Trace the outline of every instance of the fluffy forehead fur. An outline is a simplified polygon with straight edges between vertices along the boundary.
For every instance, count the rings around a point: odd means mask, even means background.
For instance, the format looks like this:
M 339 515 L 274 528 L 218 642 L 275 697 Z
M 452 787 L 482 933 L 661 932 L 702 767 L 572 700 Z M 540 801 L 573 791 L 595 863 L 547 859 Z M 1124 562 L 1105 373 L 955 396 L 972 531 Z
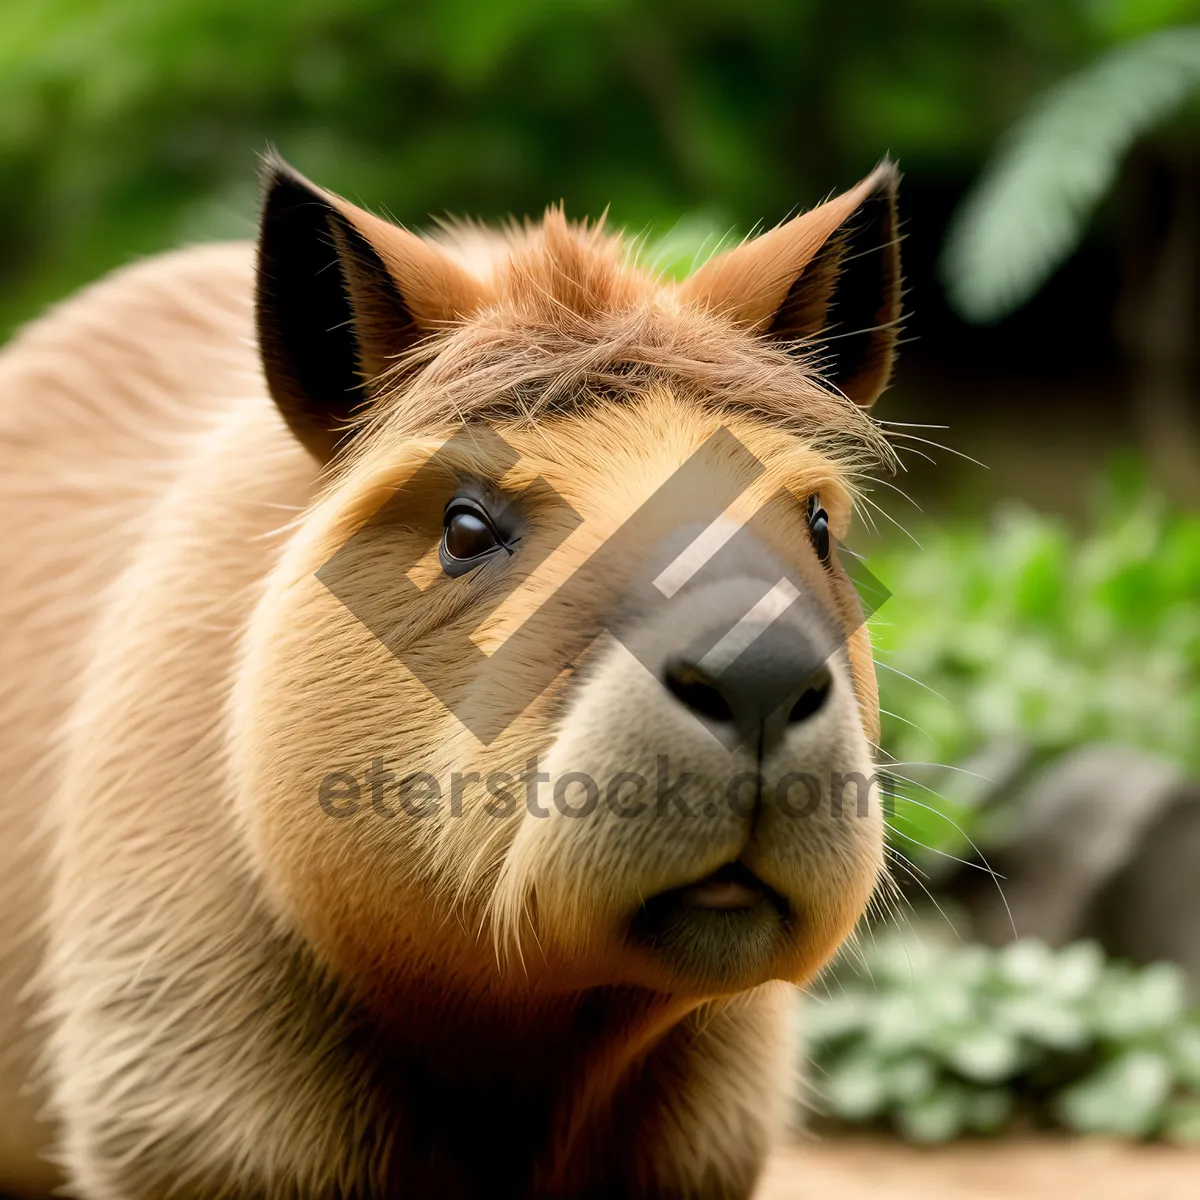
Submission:
M 550 208 L 540 223 L 496 233 L 465 224 L 448 227 L 436 242 L 479 282 L 469 322 L 447 321 L 399 358 L 377 381 L 378 397 L 361 419 L 370 431 L 386 427 L 393 437 L 442 429 L 464 420 L 533 422 L 546 415 L 568 413 L 597 402 L 634 399 L 659 385 L 720 414 L 758 416 L 775 427 L 801 434 L 807 443 L 854 470 L 892 464 L 893 452 L 871 415 L 823 381 L 820 348 L 790 341 L 768 341 L 690 300 L 676 283 L 639 264 L 636 244 L 598 224 L 569 223 L 560 208 Z

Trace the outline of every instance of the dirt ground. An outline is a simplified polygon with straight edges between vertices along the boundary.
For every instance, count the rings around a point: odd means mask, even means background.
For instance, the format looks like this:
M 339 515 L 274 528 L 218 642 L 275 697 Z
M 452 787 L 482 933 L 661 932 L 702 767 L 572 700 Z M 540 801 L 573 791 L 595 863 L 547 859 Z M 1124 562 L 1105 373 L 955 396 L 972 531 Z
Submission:
M 803 1141 L 775 1156 L 755 1200 L 1043 1200 L 1200 1200 L 1200 1150 L 1044 1139 L 1015 1140 L 995 1143 L 957 1143 L 944 1148 L 925 1150 L 885 1141 L 816 1139 Z

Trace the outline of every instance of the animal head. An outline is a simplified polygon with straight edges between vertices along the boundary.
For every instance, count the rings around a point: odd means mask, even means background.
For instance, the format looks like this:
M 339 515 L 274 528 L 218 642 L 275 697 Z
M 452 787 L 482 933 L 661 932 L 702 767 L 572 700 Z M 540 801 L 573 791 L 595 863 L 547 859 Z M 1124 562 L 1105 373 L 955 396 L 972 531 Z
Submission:
M 855 925 L 881 875 L 883 822 L 871 757 L 879 719 L 873 665 L 857 596 L 837 556 L 862 472 L 889 452 L 867 411 L 890 377 L 900 305 L 894 167 L 885 163 L 851 191 L 713 258 L 680 284 L 642 268 L 622 238 L 549 209 L 542 221 L 496 234 L 461 225 L 423 239 L 323 191 L 274 160 L 268 166 L 258 274 L 257 327 L 267 385 L 287 427 L 323 466 L 324 490 L 293 527 L 249 629 L 233 711 L 233 764 L 248 847 L 273 905 L 336 973 L 375 996 L 414 986 L 487 998 L 626 985 L 699 1000 L 814 974 Z

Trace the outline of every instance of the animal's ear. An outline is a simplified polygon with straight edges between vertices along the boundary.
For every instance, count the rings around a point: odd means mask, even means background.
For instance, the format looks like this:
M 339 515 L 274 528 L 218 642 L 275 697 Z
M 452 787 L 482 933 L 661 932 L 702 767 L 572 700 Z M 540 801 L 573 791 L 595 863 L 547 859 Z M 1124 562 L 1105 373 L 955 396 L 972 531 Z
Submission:
M 270 393 L 297 438 L 321 461 L 327 461 L 348 434 L 354 414 L 371 400 L 378 380 L 397 358 L 427 334 L 470 313 L 483 302 L 482 284 L 426 241 L 316 187 L 272 154 L 264 165 L 264 198 L 258 253 L 256 312 L 259 349 Z
M 899 174 L 894 164 L 886 160 L 853 189 L 707 262 L 680 287 L 684 298 L 721 313 L 773 339 L 802 341 L 819 349 L 822 376 L 862 407 L 871 405 L 886 386 L 892 369 L 901 308 L 901 287 L 896 201 Z

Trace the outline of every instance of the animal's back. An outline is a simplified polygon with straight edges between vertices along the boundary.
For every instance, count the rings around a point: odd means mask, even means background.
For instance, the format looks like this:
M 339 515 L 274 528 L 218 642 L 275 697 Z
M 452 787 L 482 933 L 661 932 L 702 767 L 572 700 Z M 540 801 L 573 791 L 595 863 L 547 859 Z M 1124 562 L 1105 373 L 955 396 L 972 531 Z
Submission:
M 135 554 L 146 514 L 167 489 L 205 431 L 221 422 L 223 412 L 240 403 L 267 403 L 252 340 L 252 250 L 244 244 L 226 244 L 194 249 L 143 262 L 106 279 L 26 328 L 0 352 L 0 742 L 0 937 L 0 1178 L 26 1181 L 31 1193 L 45 1186 L 48 1171 L 34 1156 L 47 1133 L 32 1118 L 39 1101 L 25 1082 L 38 1049 L 36 1033 L 24 1028 L 31 1007 L 25 998 L 39 955 L 53 828 L 51 809 L 61 767 L 58 739 L 76 696 L 96 618 L 109 586 Z

